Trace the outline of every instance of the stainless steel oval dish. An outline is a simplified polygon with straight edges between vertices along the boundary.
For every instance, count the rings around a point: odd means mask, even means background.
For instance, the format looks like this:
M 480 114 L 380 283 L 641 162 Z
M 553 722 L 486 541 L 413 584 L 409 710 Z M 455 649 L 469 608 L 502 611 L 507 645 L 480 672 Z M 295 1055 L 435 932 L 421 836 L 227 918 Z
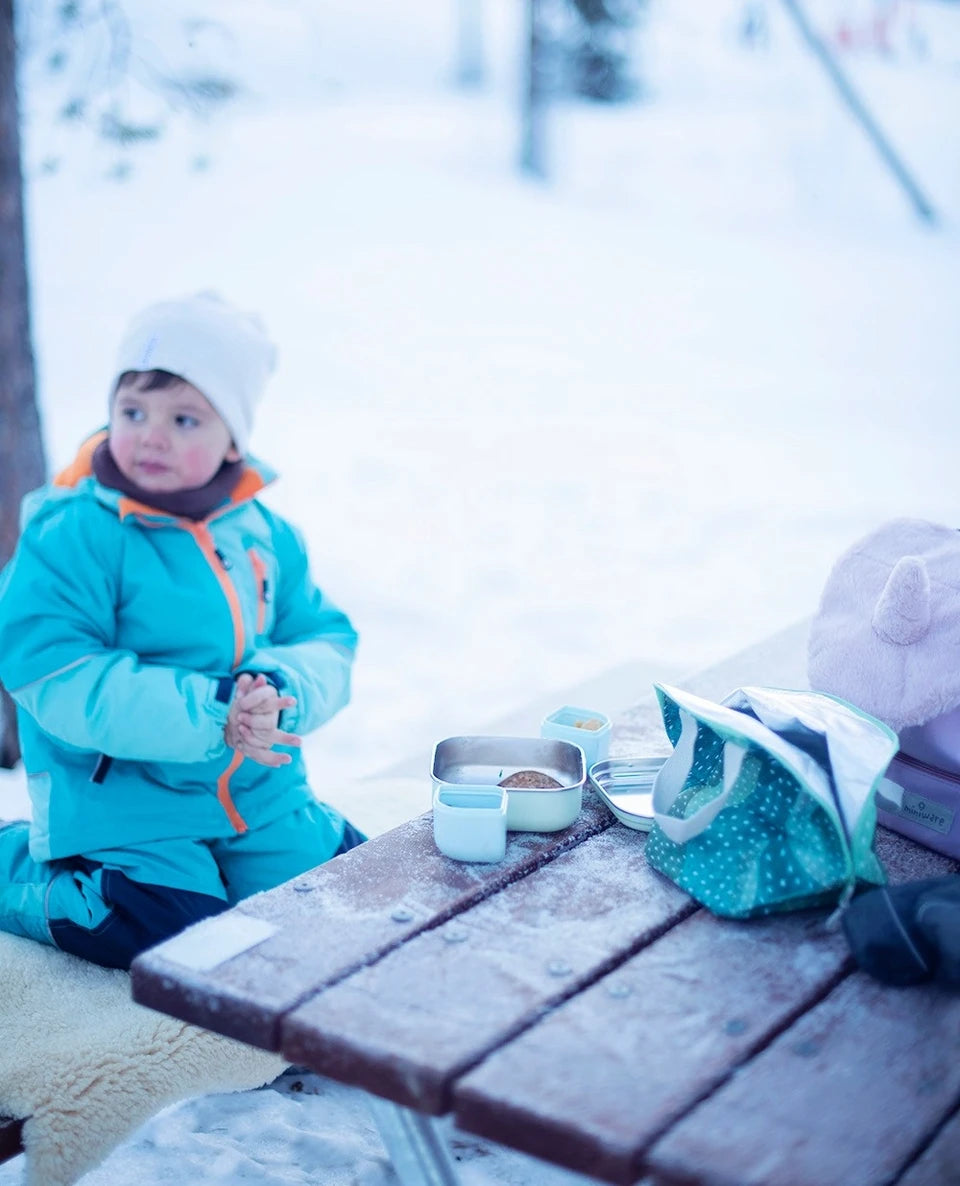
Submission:
M 586 779 L 585 761 L 581 748 L 569 742 L 555 739 L 481 736 L 463 736 L 444 739 L 435 746 L 431 775 L 435 787 L 478 786 L 497 786 L 505 779 L 521 771 L 534 770 L 548 776 L 562 784 L 555 788 L 508 788 L 507 830 L 536 831 L 557 831 L 572 824 L 581 810 L 583 789 Z
M 653 824 L 653 807 L 652 800 L 653 784 L 667 757 L 650 758 L 627 758 L 611 759 L 594 764 L 589 771 L 589 781 L 594 790 L 620 822 L 638 830 L 649 831 Z

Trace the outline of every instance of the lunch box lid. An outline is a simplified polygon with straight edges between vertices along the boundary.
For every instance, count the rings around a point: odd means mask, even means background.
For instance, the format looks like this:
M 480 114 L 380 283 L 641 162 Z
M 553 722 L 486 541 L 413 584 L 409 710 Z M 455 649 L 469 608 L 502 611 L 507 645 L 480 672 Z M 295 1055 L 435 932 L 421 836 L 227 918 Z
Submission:
M 649 831 L 653 824 L 653 784 L 667 757 L 642 758 L 615 758 L 596 763 L 589 768 L 588 781 L 601 800 L 619 820 L 627 826 L 642 831 Z

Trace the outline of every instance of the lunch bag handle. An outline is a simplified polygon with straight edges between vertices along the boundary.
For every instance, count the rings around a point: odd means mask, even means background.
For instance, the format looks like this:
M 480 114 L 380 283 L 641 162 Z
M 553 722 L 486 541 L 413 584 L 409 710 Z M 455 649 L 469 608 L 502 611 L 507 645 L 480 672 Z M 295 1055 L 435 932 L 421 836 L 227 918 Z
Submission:
M 696 719 L 684 709 L 680 707 L 681 732 L 673 752 L 658 772 L 653 791 L 654 819 L 666 836 L 675 843 L 682 845 L 705 830 L 726 805 L 740 772 L 745 754 L 743 747 L 728 740 L 723 748 L 723 774 L 722 789 L 718 795 L 685 819 L 668 814 L 683 790 L 686 781 L 693 767 L 698 726 Z

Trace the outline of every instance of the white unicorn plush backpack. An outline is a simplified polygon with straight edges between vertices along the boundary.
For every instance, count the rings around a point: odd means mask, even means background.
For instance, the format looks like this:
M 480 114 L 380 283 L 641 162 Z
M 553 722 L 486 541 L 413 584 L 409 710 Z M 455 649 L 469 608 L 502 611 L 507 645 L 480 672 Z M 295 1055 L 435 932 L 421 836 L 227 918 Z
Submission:
M 829 576 L 811 630 L 808 651 L 808 672 L 811 689 L 839 695 L 897 731 L 901 748 L 890 764 L 878 801 L 878 822 L 940 852 L 960 859 L 960 531 L 920 519 L 898 519 L 886 523 L 854 545 L 838 559 Z

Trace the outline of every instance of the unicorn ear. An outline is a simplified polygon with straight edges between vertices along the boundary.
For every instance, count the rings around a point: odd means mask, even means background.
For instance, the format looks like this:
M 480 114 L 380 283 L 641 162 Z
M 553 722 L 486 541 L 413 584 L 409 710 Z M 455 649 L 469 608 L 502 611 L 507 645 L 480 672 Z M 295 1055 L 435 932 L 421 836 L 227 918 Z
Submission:
M 922 558 L 914 556 L 907 556 L 900 559 L 891 572 L 875 606 L 872 621 L 874 631 L 887 641 L 899 645 L 913 644 L 925 635 L 929 628 L 931 615 L 929 575 Z

